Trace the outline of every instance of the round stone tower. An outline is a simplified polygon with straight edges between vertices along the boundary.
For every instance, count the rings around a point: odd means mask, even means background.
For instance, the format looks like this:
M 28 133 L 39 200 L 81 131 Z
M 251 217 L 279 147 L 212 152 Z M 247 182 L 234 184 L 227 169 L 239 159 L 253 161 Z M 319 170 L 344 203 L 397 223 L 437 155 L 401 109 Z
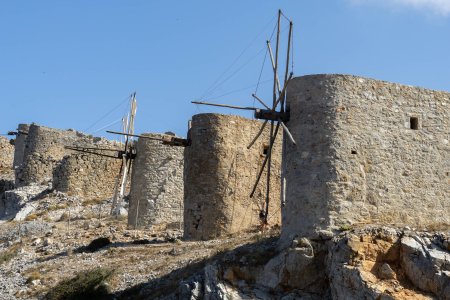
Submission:
M 183 211 L 183 158 L 184 148 L 182 147 L 164 145 L 159 141 L 143 138 L 139 138 L 136 144 L 136 155 L 132 169 L 128 222 L 129 227 L 145 227 L 147 228 L 157 226 L 163 228 L 172 226 L 181 227 L 183 219 L 182 215 Z M 147 133 L 143 136 L 158 138 L 162 138 L 166 135 Z
M 189 133 L 190 143 L 185 152 L 185 168 L 184 173 L 185 181 L 184 212 L 184 236 L 188 239 L 210 239 L 254 228 L 261 224 L 261 213 L 264 209 L 266 194 L 266 171 L 264 172 L 253 199 L 249 197 L 268 149 L 269 139 L 269 131 L 266 129 L 251 149 L 246 149 L 263 124 L 259 121 L 237 116 L 216 114 L 199 114 L 192 117 L 192 125 Z M 269 225 L 276 225 L 280 223 L 280 189 L 281 135 L 273 147 L 269 211 L 268 221 Z

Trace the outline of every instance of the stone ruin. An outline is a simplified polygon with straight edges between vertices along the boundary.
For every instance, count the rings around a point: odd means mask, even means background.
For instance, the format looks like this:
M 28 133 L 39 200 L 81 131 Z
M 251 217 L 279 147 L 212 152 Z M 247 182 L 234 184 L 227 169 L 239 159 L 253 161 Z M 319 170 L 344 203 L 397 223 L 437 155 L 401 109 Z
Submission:
M 450 210 L 448 182 L 450 177 L 449 144 L 449 93 L 435 91 L 351 76 L 337 75 L 313 75 L 293 79 L 288 89 L 289 128 L 297 142 L 296 147 L 286 140 L 284 154 L 285 206 L 281 207 L 281 142 L 276 143 L 274 150 L 269 224 L 280 224 L 280 210 L 283 216 L 282 236 L 288 239 L 293 236 L 314 236 L 332 233 L 348 226 L 359 224 L 385 224 L 420 227 L 436 227 L 450 224 L 449 215 L 443 212 Z M 215 114 L 194 115 L 189 133 L 190 145 L 184 149 L 184 166 L 182 148 L 165 146 L 158 142 L 142 139 L 137 144 L 138 153 L 131 178 L 136 184 L 131 190 L 129 225 L 140 227 L 161 224 L 179 224 L 183 214 L 185 237 L 189 239 L 210 239 L 247 229 L 260 224 L 260 212 L 264 204 L 265 192 L 265 175 L 261 180 L 254 199 L 248 197 L 268 146 L 267 131 L 249 151 L 246 147 L 259 129 L 261 122 L 240 117 Z M 117 144 L 76 132 L 52 129 L 34 124 L 20 124 L 16 141 L 15 160 L 17 186 L 38 183 L 52 182 L 56 189 L 77 195 L 96 198 L 111 196 L 120 161 L 66 150 L 63 145 L 93 146 L 120 148 Z M 184 182 L 179 173 L 184 168 Z M 2 145 L 12 148 L 4 139 Z M 181 202 L 184 184 L 184 202 Z
M 346 75 L 313 75 L 296 78 L 289 85 L 287 103 L 290 114 L 289 129 L 297 142 L 297 147 L 287 143 L 284 159 L 286 182 L 286 204 L 282 210 L 283 217 L 282 238 L 296 236 L 317 237 L 352 225 L 379 224 L 420 228 L 443 228 L 450 225 L 450 143 L 450 93 L 437 91 Z
M 184 148 L 180 147 L 164 145 L 159 141 L 143 138 L 139 138 L 136 144 L 136 157 L 134 158 L 131 182 L 128 217 L 128 225 L 133 228 L 152 227 L 152 228 L 159 227 L 163 229 L 168 226 L 174 226 L 178 227 L 182 226 L 183 216 L 183 156 Z M 167 135 L 146 133 L 142 136 L 147 136 L 153 138 L 162 138 Z
M 1 153 L 0 158 L 0 174 L 8 174 L 12 173 L 12 168 L 14 156 L 14 145 L 11 144 L 10 140 L 5 137 L 0 137 L 0 149 Z
M 2 193 L 6 190 L 13 188 L 14 179 L 12 165 L 13 164 L 14 148 L 9 139 L 0 136 L 0 154 L 1 152 L 0 159 L 0 198 Z
M 15 179 L 17 187 L 35 184 L 41 185 L 51 183 L 56 190 L 72 195 L 94 198 L 107 198 L 112 196 L 116 177 L 119 172 L 121 160 L 103 157 L 91 154 L 82 153 L 67 149 L 64 146 L 76 146 L 112 149 L 121 149 L 120 143 L 112 142 L 102 138 L 97 138 L 72 130 L 61 130 L 46 127 L 35 124 L 30 124 L 25 140 L 22 160 L 20 147 L 23 143 L 19 143 L 16 149 L 17 158 L 16 175 Z
M 30 125 L 28 124 L 19 124 L 17 129 L 17 133 L 14 144 L 14 156 L 13 167 L 15 170 L 19 168 L 23 161 L 26 140 L 28 133 Z
M 188 239 L 212 239 L 255 227 L 261 224 L 260 214 L 265 204 L 266 188 L 266 172 L 264 172 L 253 199 L 248 196 L 252 189 L 268 149 L 269 139 L 269 132 L 267 128 L 249 151 L 247 147 L 260 129 L 262 123 L 258 121 L 236 116 L 216 114 L 199 114 L 192 117 L 192 126 L 189 131 L 190 145 L 185 148 L 184 179 L 184 236 Z M 272 225 L 280 224 L 281 148 L 281 138 L 274 145 L 272 160 L 272 164 L 269 215 L 268 222 Z

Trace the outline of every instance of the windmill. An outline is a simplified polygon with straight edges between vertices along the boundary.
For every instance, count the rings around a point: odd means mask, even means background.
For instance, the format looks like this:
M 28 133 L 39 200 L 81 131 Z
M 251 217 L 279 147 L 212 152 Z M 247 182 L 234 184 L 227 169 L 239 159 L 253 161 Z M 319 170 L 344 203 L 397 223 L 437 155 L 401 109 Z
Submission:
M 275 56 L 269 40 L 266 43 L 271 62 L 273 73 L 273 85 L 272 102 L 271 106 L 267 105 L 262 99 L 255 94 L 251 96 L 258 101 L 264 108 L 245 107 L 212 103 L 197 101 L 192 101 L 192 103 L 206 105 L 244 110 L 253 110 L 255 119 L 264 120 L 260 129 L 246 149 L 250 149 L 264 131 L 267 125 L 270 124 L 270 132 L 267 153 L 258 174 L 249 198 L 253 198 L 265 169 L 267 168 L 265 206 L 260 213 L 260 217 L 264 225 L 268 224 L 268 219 L 270 196 L 270 181 L 272 158 L 272 150 L 281 125 L 285 134 L 294 145 L 296 144 L 285 123 L 289 121 L 289 113 L 285 105 L 287 88 L 293 76 L 292 72 L 289 73 L 289 62 L 291 58 L 292 38 L 293 25 L 292 21 L 288 19 L 289 23 L 289 29 L 287 47 L 286 63 L 284 77 L 283 85 L 281 86 L 278 74 L 279 66 L 279 56 L 280 34 L 281 17 L 283 16 L 287 19 L 282 12 L 278 9 L 278 16 L 276 28 L 277 33 L 276 38 Z M 282 178 L 282 190 L 284 185 Z
M 136 93 L 133 93 L 130 97 L 130 110 L 126 117 L 122 118 L 122 130 L 121 134 L 125 136 L 124 147 L 122 150 L 116 149 L 93 147 L 67 146 L 64 148 L 71 150 L 111 158 L 122 160 L 119 172 L 116 179 L 111 210 L 111 215 L 118 216 L 123 206 L 123 202 L 127 180 L 132 166 L 132 161 L 135 156 L 135 151 L 131 137 L 134 133 L 134 124 L 137 107 L 136 97 Z
M 112 131 L 105 131 L 109 133 L 120 135 L 124 146 L 123 150 L 99 148 L 73 147 L 65 147 L 69 149 L 82 152 L 121 160 L 121 166 L 118 174 L 116 180 L 111 210 L 111 215 L 115 216 L 119 216 L 123 207 L 125 192 L 127 181 L 131 171 L 133 162 L 136 157 L 136 152 L 135 145 L 132 138 L 136 137 L 158 141 L 165 145 L 172 146 L 188 146 L 188 140 L 173 136 L 165 136 L 162 138 L 152 137 L 134 134 L 134 124 L 136 112 L 136 98 L 134 93 L 131 97 L 130 110 L 129 114 L 123 119 L 122 132 Z M 107 151 L 116 152 L 113 154 L 98 153 L 98 151 L 106 152 Z

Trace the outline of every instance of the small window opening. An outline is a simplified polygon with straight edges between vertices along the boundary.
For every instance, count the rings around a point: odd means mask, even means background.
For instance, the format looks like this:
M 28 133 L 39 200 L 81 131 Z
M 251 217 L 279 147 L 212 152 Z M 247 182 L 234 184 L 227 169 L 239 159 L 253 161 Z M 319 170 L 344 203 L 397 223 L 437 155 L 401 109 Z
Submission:
M 414 130 L 418 130 L 419 121 L 417 117 L 410 117 L 410 129 Z
M 355 150 L 351 150 L 351 154 L 352 154 L 356 155 L 357 153 L 357 151 Z
M 445 173 L 447 177 L 450 176 L 450 172 L 447 172 Z
M 264 145 L 263 148 L 263 155 L 267 155 L 269 150 L 269 145 Z

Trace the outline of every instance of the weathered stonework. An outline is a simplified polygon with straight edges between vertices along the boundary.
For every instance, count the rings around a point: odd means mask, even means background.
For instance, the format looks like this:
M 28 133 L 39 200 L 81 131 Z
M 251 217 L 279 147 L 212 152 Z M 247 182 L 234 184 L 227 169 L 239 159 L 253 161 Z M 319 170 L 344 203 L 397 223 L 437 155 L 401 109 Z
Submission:
M 264 172 L 253 199 L 249 196 L 265 157 L 264 152 L 269 143 L 269 131 L 268 127 L 250 150 L 247 147 L 260 129 L 262 123 L 258 121 L 236 116 L 216 114 L 199 114 L 192 117 L 192 126 L 189 133 L 191 144 L 185 148 L 184 188 L 184 237 L 190 239 L 211 239 L 249 229 L 261 224 L 260 213 L 265 204 L 266 186 L 266 171 Z M 269 215 L 268 221 L 270 225 L 280 224 L 280 182 L 281 136 L 275 144 L 272 157 L 272 164 Z
M 128 223 L 129 227 L 154 227 L 181 226 L 183 219 L 183 179 L 184 149 L 181 147 L 163 145 L 160 141 L 151 140 L 140 137 L 136 144 L 136 157 L 133 163 L 129 204 Z M 142 135 L 157 138 L 161 138 L 165 135 L 148 133 Z
M 8 174 L 12 173 L 13 161 L 14 150 L 14 146 L 10 143 L 9 139 L 0 136 L 0 154 L 1 152 L 0 159 L 0 174 Z
M 283 209 L 282 236 L 315 236 L 353 224 L 370 223 L 405 225 L 416 227 L 450 226 L 450 144 L 450 94 L 425 89 L 352 76 L 338 75 L 314 75 L 295 78 L 288 87 L 288 106 L 290 110 L 290 120 L 287 124 L 297 143 L 297 147 L 287 143 L 285 159 L 286 193 L 286 205 Z
M 31 125 L 27 124 L 19 124 L 17 130 L 17 134 L 15 139 L 14 148 L 14 158 L 13 167 L 14 169 L 18 169 L 21 165 L 23 161 L 24 154 L 27 136 L 28 136 L 29 126 Z
M 0 195 L 0 202 L 3 195 L 3 192 L 9 190 L 13 188 L 14 178 L 13 170 L 12 168 L 13 164 L 13 160 L 14 146 L 10 144 L 10 141 L 4 137 L 0 137 Z
M 121 160 L 94 155 L 81 153 L 67 149 L 64 146 L 76 146 L 113 149 L 123 149 L 119 143 L 95 137 L 71 130 L 60 130 L 32 124 L 29 128 L 22 163 L 16 172 L 16 186 L 23 186 L 33 184 L 41 184 L 52 182 L 54 189 L 74 195 L 92 198 L 106 198 L 112 196 L 116 177 L 119 172 Z
M 53 187 L 57 190 L 72 195 L 80 196 L 86 199 L 105 199 L 113 196 L 116 179 L 120 171 L 121 160 L 109 158 L 91 154 L 75 153 L 65 157 L 58 163 L 53 172 Z M 119 148 L 117 145 L 114 149 Z

